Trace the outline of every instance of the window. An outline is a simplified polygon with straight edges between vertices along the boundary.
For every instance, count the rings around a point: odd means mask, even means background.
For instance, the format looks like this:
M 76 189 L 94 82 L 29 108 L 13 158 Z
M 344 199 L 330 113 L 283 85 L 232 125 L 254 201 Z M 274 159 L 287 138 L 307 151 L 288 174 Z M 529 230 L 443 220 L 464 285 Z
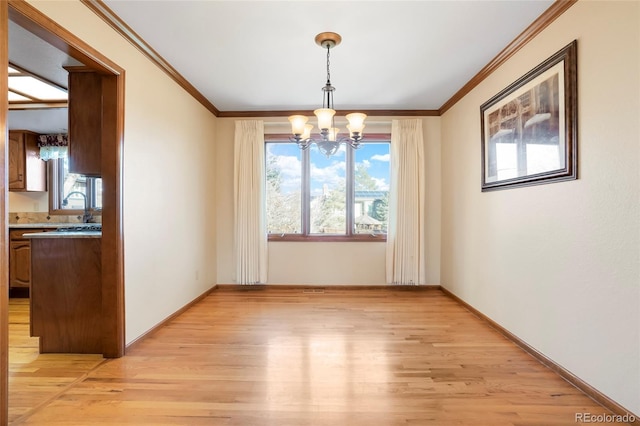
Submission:
M 85 207 L 85 196 L 88 209 L 94 213 L 102 211 L 102 179 L 68 172 L 68 162 L 67 157 L 48 161 L 50 169 L 50 186 L 49 190 L 50 210 L 50 214 L 59 214 L 63 215 L 76 214 L 83 214 Z M 66 205 L 62 202 L 67 199 Z
M 371 240 L 373 236 L 382 241 L 386 240 L 389 185 L 389 139 L 377 142 L 366 141 L 357 150 L 343 144 L 337 153 L 328 158 L 319 152 L 315 144 L 303 151 L 295 143 L 278 141 L 266 141 L 266 195 L 268 232 L 271 240 Z

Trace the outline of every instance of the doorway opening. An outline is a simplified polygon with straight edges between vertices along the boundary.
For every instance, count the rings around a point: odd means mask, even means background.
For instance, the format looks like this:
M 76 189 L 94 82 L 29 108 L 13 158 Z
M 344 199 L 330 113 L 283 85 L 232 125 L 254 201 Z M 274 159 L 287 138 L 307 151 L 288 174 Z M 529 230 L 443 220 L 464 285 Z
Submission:
M 122 222 L 122 182 L 123 168 L 122 164 L 124 117 L 124 70 L 84 42 L 24 1 L 0 2 L 0 44 L 4 53 L 0 55 L 2 73 L 0 87 L 4 101 L 0 117 L 0 145 L 3 149 L 0 159 L 0 168 L 4 173 L 7 169 L 7 122 L 8 112 L 6 99 L 8 54 L 7 53 L 9 20 L 95 71 L 101 78 L 102 105 L 100 146 L 101 152 L 101 172 L 103 184 L 101 277 L 102 309 L 102 355 L 107 358 L 122 357 L 125 351 L 123 227 Z M 8 299 L 8 235 L 7 184 L 3 181 L 0 185 L 4 202 L 0 212 L 4 217 L 0 226 L 0 243 L 3 257 L 0 263 L 0 312 L 0 335 L 0 381 L 0 424 L 8 424 L 8 325 L 7 321 Z

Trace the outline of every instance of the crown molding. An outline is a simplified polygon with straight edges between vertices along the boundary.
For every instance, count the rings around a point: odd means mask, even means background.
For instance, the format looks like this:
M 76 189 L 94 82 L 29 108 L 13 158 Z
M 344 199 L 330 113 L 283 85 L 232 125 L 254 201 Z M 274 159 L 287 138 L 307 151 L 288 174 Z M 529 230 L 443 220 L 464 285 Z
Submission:
M 79 0 L 86 6 L 102 19 L 112 28 L 121 35 L 183 88 L 206 108 L 216 116 L 218 116 L 220 112 L 217 108 L 159 54 L 107 6 L 100 0 Z
M 541 32 L 574 4 L 579 0 L 557 0 L 528 27 L 521 33 L 456 93 L 446 102 L 439 109 L 439 115 L 443 114 L 478 85 Z
M 579 0 L 556 0 L 554 3 L 459 90 L 437 110 L 373 110 L 359 111 L 371 116 L 441 116 L 535 37 Z M 193 86 L 174 68 L 106 5 L 100 0 L 79 0 L 84 4 L 167 74 L 205 107 L 217 117 L 224 118 L 269 117 L 280 117 L 294 114 L 313 115 L 313 111 L 220 111 Z

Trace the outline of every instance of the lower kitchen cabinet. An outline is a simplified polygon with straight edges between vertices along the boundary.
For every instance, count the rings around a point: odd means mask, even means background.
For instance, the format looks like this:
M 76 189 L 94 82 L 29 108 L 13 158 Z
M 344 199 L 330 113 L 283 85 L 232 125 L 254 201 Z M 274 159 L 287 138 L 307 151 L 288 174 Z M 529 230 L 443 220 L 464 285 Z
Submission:
M 9 274 L 10 278 L 10 288 L 18 288 L 22 287 L 27 288 L 30 286 L 31 278 L 31 247 L 29 241 L 12 241 L 10 244 L 10 270 Z
M 29 288 L 31 284 L 31 241 L 23 236 L 26 233 L 43 232 L 47 229 L 38 229 L 30 228 L 28 229 L 12 229 L 9 233 L 9 289 L 20 288 Z
M 30 300 L 31 304 L 31 336 L 40 337 L 40 353 L 102 353 L 102 333 L 104 325 L 102 321 L 101 252 L 101 238 L 32 238 L 32 278 Z

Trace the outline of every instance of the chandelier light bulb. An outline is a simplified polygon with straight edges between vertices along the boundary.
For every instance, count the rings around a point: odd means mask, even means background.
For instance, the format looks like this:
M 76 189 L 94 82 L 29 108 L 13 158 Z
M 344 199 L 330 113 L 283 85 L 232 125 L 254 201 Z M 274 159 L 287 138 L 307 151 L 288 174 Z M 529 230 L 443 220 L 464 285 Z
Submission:
M 311 124 L 305 124 L 304 127 L 304 132 L 301 137 L 302 140 L 306 140 L 311 138 L 311 132 L 313 128 L 313 125 Z
M 363 130 L 365 127 L 364 123 L 363 125 L 356 129 L 353 128 L 353 126 L 349 125 L 346 126 L 349 131 L 350 135 L 351 138 L 357 140 L 361 138 L 362 138 Z
M 335 115 L 336 111 L 330 108 L 322 108 L 320 109 L 316 109 L 314 112 L 318 120 L 318 128 L 322 130 L 329 129 L 332 127 L 333 119 L 334 114 Z
M 366 114 L 362 113 L 350 113 L 345 116 L 349 123 L 348 127 L 351 133 L 361 134 L 365 126 L 364 122 L 367 116 Z
M 333 142 L 337 140 L 337 137 L 339 132 L 339 128 L 337 128 L 333 127 L 328 129 L 327 139 Z
M 305 131 L 305 126 L 308 120 L 308 117 L 301 115 L 291 115 L 288 119 L 291 124 L 292 128 L 292 133 L 295 135 L 302 135 Z

